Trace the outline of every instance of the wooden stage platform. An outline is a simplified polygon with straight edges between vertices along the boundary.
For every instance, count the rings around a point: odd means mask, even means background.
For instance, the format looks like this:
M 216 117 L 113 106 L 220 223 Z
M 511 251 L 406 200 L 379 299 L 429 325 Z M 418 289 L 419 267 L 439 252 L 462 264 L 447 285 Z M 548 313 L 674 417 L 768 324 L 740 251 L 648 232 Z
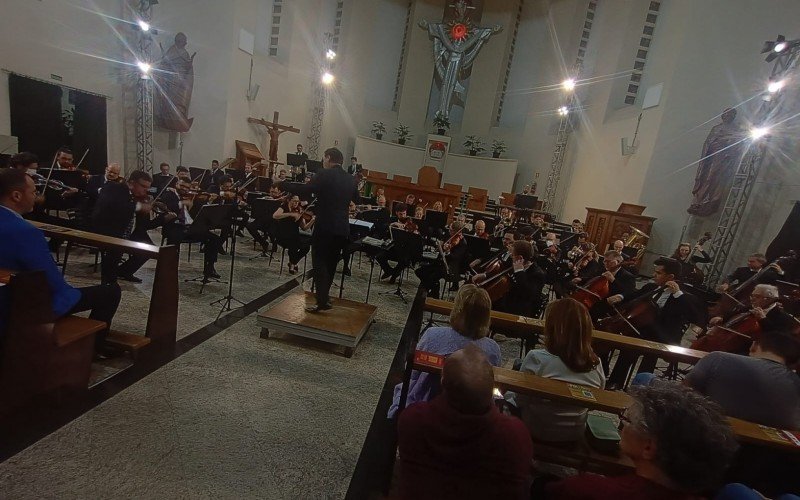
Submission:
M 304 308 L 316 303 L 312 293 L 300 291 L 289 296 L 268 310 L 258 313 L 257 324 L 262 327 L 261 338 L 269 338 L 271 329 L 276 333 L 285 333 L 344 347 L 344 356 L 351 357 L 355 348 L 373 321 L 377 310 L 375 305 L 331 297 L 333 309 L 319 313 L 307 313 Z

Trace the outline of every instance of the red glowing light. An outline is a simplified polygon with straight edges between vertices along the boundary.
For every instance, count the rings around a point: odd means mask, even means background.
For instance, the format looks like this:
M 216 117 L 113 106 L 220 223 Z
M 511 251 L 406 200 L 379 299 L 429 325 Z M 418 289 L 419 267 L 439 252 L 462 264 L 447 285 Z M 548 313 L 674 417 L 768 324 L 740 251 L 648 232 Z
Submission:
M 466 38 L 468 33 L 468 29 L 466 25 L 461 23 L 457 23 L 452 26 L 451 31 L 451 36 L 453 40 L 458 41 L 462 41 Z

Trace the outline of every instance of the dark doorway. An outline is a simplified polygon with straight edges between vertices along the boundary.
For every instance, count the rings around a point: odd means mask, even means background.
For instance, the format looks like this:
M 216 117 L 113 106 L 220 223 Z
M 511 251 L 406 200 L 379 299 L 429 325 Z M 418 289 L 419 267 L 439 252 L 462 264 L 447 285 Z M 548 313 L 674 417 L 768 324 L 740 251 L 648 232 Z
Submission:
M 88 149 L 88 153 L 80 166 L 94 174 L 102 173 L 107 165 L 107 140 L 106 101 L 104 97 L 17 75 L 9 74 L 9 85 L 11 134 L 19 138 L 19 150 L 32 152 L 38 156 L 42 167 L 49 167 L 55 153 L 60 147 L 65 146 L 73 150 L 76 164 Z

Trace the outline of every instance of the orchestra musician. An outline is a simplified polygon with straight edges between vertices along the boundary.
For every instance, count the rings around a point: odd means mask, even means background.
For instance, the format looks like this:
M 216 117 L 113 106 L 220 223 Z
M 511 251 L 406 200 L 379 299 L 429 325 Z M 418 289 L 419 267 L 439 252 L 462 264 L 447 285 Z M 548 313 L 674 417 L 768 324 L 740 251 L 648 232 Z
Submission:
M 627 294 L 619 294 L 609 297 L 608 302 L 612 304 L 623 304 L 652 295 L 657 312 L 655 321 L 639 330 L 642 339 L 668 344 L 679 345 L 688 324 L 701 325 L 706 324 L 706 314 L 701 302 L 693 296 L 680 288 L 679 284 L 675 281 L 680 272 L 680 264 L 673 259 L 662 257 L 654 262 L 653 281 L 643 286 L 640 290 Z M 622 351 L 608 379 L 610 385 L 623 386 L 630 370 L 639 356 L 628 351 Z M 657 360 L 656 356 L 646 355 L 641 362 L 638 373 L 654 371 Z
M 684 280 L 695 272 L 696 264 L 707 263 L 712 261 L 711 257 L 706 253 L 701 245 L 697 244 L 693 247 L 688 243 L 682 242 L 678 246 L 670 257 L 678 262 L 681 266 L 681 271 L 679 279 Z
M 415 211 L 416 205 L 416 198 L 414 194 L 409 193 L 406 197 L 405 200 L 405 204 L 407 208 L 407 211 Z
M 733 286 L 741 284 L 748 280 L 760 271 L 766 264 L 767 260 L 765 255 L 760 253 L 754 253 L 748 257 L 747 266 L 739 267 L 726 277 L 718 287 L 718 292 L 727 292 Z M 759 283 L 774 284 L 784 273 L 782 268 L 776 263 L 772 263 L 769 267 L 759 278 Z
M 288 254 L 289 259 L 288 266 L 290 275 L 298 272 L 298 263 L 310 251 L 310 240 L 300 234 L 300 230 L 308 230 L 314 225 L 316 218 L 312 215 L 304 219 L 304 211 L 300 205 L 300 199 L 297 195 L 293 195 L 280 207 L 274 213 L 272 218 L 276 221 L 276 233 L 277 239 L 284 247 Z
M 486 222 L 480 219 L 475 222 L 474 227 L 474 236 L 483 239 L 490 239 L 491 236 L 486 231 Z
M 635 276 L 625 270 L 622 266 L 623 258 L 621 254 L 615 250 L 609 250 L 604 254 L 603 263 L 603 271 L 597 275 L 604 277 L 609 283 L 609 295 L 605 301 L 599 301 L 589 310 L 594 322 L 599 318 L 610 313 L 608 306 L 618 304 L 631 295 L 635 290 Z M 585 283 L 585 278 L 581 278 L 576 284 L 580 284 Z
M 75 170 L 75 167 L 73 163 L 74 158 L 73 154 L 71 150 L 65 147 L 61 147 L 56 151 L 55 156 L 55 168 L 61 170 Z
M 50 292 L 52 312 L 56 318 L 83 311 L 91 311 L 89 317 L 104 322 L 109 326 L 95 335 L 96 349 L 99 357 L 103 357 L 103 344 L 120 302 L 121 294 L 119 284 L 109 283 L 81 288 L 74 288 L 66 282 L 48 250 L 44 235 L 40 230 L 23 219 L 23 215 L 33 210 L 36 197 L 36 189 L 32 178 L 20 169 L 9 168 L 0 171 L 0 267 L 20 272 L 31 271 L 44 271 Z M 5 333 L 9 305 L 8 287 L 0 287 L 0 337 Z
M 385 208 L 386 206 L 386 199 L 385 195 L 381 194 L 376 197 L 376 204 L 378 207 Z
M 425 216 L 425 208 L 421 206 L 417 206 L 414 210 L 414 219 L 419 220 L 421 221 Z
M 224 170 L 220 168 L 220 164 L 218 160 L 214 159 L 211 163 L 211 170 L 205 175 L 203 177 L 200 184 L 200 188 L 204 191 L 208 191 L 212 185 L 216 186 L 220 186 L 220 178 L 225 174 Z
M 152 183 L 152 178 L 147 172 L 136 170 L 131 173 L 126 183 L 107 183 L 100 192 L 92 214 L 91 226 L 94 232 L 118 238 L 127 238 L 132 234 L 136 214 L 150 214 L 152 206 L 147 201 L 149 189 Z M 105 250 L 103 254 L 101 269 L 101 283 L 116 283 L 121 255 L 117 250 Z
M 238 189 L 242 189 L 246 192 L 253 191 L 256 189 L 256 179 L 258 175 L 253 166 L 250 162 L 246 162 L 243 170 L 245 174 L 241 180 L 237 181 L 233 186 Z
M 545 220 L 543 215 L 537 213 L 533 213 L 530 218 L 531 224 L 536 228 L 546 228 Z
M 153 186 L 159 191 L 167 185 L 171 180 L 173 176 L 170 172 L 170 165 L 166 162 L 162 162 L 159 166 L 159 173 L 153 175 Z
M 584 232 L 584 226 L 583 222 L 578 219 L 573 219 L 572 224 L 571 222 L 572 230 L 575 233 L 580 233 Z
M 390 284 L 394 284 L 403 271 L 409 266 L 410 262 L 401 257 L 397 250 L 394 246 L 387 250 L 381 251 L 375 256 L 375 261 L 378 262 L 382 270 L 380 280 L 383 281 L 388 279 Z M 415 234 L 419 233 L 417 225 L 413 220 L 407 216 L 407 206 L 403 202 L 395 204 L 395 216 L 390 223 L 390 227 L 399 230 L 407 231 Z M 393 268 L 389 263 L 390 260 L 396 261 L 397 265 Z
M 421 284 L 428 292 L 428 296 L 432 298 L 440 298 L 440 279 L 447 278 L 455 284 L 461 274 L 461 269 L 465 262 L 467 251 L 467 244 L 463 237 L 464 224 L 455 220 L 449 227 L 450 238 L 441 245 L 444 261 L 440 258 L 433 262 L 425 264 L 414 272 L 420 280 Z
M 442 212 L 444 211 L 442 202 L 440 201 L 435 201 L 431 209 L 432 210 L 438 212 Z
M 109 182 L 120 182 L 121 167 L 119 163 L 114 162 L 108 164 L 103 175 L 92 175 L 87 182 L 87 193 L 89 210 L 91 210 L 96 202 L 102 187 Z
M 477 260 L 470 263 L 470 267 L 474 269 L 482 265 L 485 269 L 474 275 L 471 279 L 472 283 L 480 283 L 486 280 L 488 276 L 495 273 L 502 268 L 508 266 L 511 261 L 511 248 L 515 240 L 515 233 L 512 231 L 508 231 L 503 235 L 502 244 L 502 248 L 494 255 L 487 259 L 486 263 L 481 263 Z
M 513 272 L 509 273 L 510 281 L 510 287 L 507 293 L 499 300 L 497 304 L 493 304 L 493 309 L 514 314 L 530 317 L 535 317 L 539 315 L 543 288 L 545 284 L 546 274 L 534 261 L 535 250 L 532 244 L 523 240 L 513 241 L 510 248 Z

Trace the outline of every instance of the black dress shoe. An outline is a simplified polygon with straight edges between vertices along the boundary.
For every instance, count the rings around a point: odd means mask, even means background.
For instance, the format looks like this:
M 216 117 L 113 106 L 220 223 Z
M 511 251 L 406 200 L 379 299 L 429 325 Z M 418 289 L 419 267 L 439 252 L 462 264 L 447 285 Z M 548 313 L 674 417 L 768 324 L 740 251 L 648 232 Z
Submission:
M 118 279 L 134 283 L 141 283 L 144 281 L 140 278 L 133 275 L 120 275 L 119 274 Z
M 317 313 L 328 310 L 332 309 L 332 305 L 328 303 L 329 304 L 318 304 L 313 306 L 309 306 L 305 307 L 305 311 L 311 313 Z
M 221 277 L 217 272 L 214 267 L 210 267 L 204 270 L 204 277 L 209 278 L 218 279 L 222 278 Z
M 392 275 L 391 271 L 384 270 L 381 275 L 379 279 L 381 281 L 383 281 L 392 277 Z

